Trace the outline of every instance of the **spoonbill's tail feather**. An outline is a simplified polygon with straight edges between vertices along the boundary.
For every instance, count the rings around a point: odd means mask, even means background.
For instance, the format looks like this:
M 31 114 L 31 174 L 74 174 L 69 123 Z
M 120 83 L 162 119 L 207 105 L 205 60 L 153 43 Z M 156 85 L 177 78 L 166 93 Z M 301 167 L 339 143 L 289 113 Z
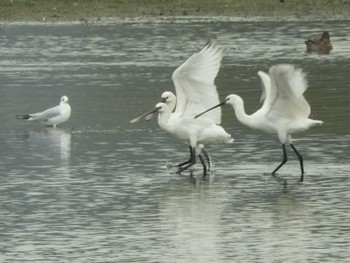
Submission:
M 323 124 L 323 121 L 319 120 L 309 119 L 308 119 L 304 120 L 305 129 L 304 127 L 305 131 L 306 130 L 314 126 L 318 126 Z
M 322 125 L 324 122 L 320 120 L 313 120 L 311 119 L 312 124 L 311 125 L 311 126 Z

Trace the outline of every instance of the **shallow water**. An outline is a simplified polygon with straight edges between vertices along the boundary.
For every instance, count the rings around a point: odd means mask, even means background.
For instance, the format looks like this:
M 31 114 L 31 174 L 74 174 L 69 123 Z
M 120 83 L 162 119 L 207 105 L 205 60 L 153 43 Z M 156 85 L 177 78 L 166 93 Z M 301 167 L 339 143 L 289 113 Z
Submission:
M 6 25 L 1 28 L 0 41 L 1 148 L 0 173 L 0 229 L 1 233 L 0 262 L 344 262 L 349 259 L 349 171 L 350 138 L 348 122 L 350 114 L 348 22 L 276 22 L 242 22 L 158 24 L 80 25 Z M 233 117 L 233 111 L 229 106 L 223 109 L 223 126 L 237 140 L 231 145 L 207 145 L 215 166 L 208 181 L 201 181 L 201 168 L 198 164 L 192 171 L 193 177 L 186 173 L 181 176 L 176 175 L 174 165 L 188 157 L 187 147 L 160 130 L 155 121 L 129 124 L 129 120 L 154 106 L 163 90 L 173 90 L 171 75 L 174 69 L 209 40 L 214 38 L 224 49 L 224 59 L 216 82 L 221 99 L 230 93 L 240 94 L 246 102 L 247 113 L 258 109 L 261 86 L 256 71 L 267 70 L 272 64 L 288 62 L 300 65 L 308 74 L 309 88 L 306 94 L 312 109 L 312 118 L 323 120 L 325 124 L 295 136 L 295 144 L 305 158 L 305 183 L 299 183 L 299 165 L 291 150 L 289 161 L 275 178 L 267 174 L 275 168 L 281 159 L 281 150 L 276 136 L 262 134 L 240 125 Z M 73 112 L 70 120 L 59 128 L 52 129 L 14 119 L 16 114 L 38 111 L 57 104 L 62 94 L 69 96 Z M 330 55 L 305 54 L 304 39 L 324 30 L 330 30 L 334 48 Z

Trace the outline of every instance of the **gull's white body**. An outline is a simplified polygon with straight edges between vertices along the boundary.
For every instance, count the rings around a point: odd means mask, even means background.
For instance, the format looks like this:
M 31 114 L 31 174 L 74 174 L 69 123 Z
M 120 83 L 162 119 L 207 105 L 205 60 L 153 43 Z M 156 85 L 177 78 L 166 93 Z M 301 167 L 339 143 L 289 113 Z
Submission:
M 60 104 L 59 105 L 40 112 L 30 114 L 22 115 L 17 115 L 18 120 L 19 119 L 24 119 L 34 121 L 38 121 L 43 123 L 46 125 L 55 127 L 59 124 L 64 122 L 68 120 L 71 114 L 71 108 L 69 104 L 68 103 L 68 97 L 66 96 L 62 96 L 60 100 Z
M 268 133 L 277 133 L 281 144 L 291 144 L 291 134 L 298 132 L 304 131 L 317 124 L 322 124 L 322 121 L 310 119 L 308 118 L 311 112 L 310 107 L 303 95 L 307 88 L 307 83 L 304 74 L 301 69 L 296 68 L 292 65 L 286 64 L 279 64 L 271 67 L 268 74 L 259 70 L 258 74 L 262 80 L 264 85 L 264 89 L 262 97 L 264 100 L 263 106 L 257 111 L 250 115 L 246 114 L 243 101 L 238 95 L 229 95 L 226 99 L 226 104 L 231 104 L 234 108 L 237 119 L 242 123 L 251 128 L 261 130 Z

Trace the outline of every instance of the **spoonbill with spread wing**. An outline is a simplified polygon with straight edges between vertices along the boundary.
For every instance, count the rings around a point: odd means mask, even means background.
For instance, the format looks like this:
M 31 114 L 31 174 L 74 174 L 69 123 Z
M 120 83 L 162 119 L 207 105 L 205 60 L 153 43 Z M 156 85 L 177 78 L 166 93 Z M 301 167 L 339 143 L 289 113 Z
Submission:
M 220 67 L 222 56 L 221 50 L 215 43 L 210 41 L 203 48 L 200 52 L 194 54 L 174 71 L 172 78 L 175 85 L 176 95 L 171 99 L 174 101 L 164 101 L 169 103 L 158 103 L 152 111 L 144 114 L 130 121 L 133 123 L 144 117 L 148 118 L 151 114 L 158 112 L 158 122 L 160 127 L 174 136 L 187 143 L 190 148 L 190 159 L 179 166 L 178 174 L 187 169 L 196 163 L 196 153 L 198 155 L 203 167 L 203 175 L 205 178 L 207 169 L 201 154 L 205 143 L 216 142 L 222 142 L 229 143 L 233 142 L 233 138 L 219 125 L 221 122 L 221 112 L 220 108 L 216 109 L 203 119 L 194 120 L 194 117 L 197 112 L 205 110 L 208 106 L 220 102 L 214 81 L 216 77 Z M 172 114 L 172 110 L 175 105 L 174 100 L 176 100 L 176 105 L 175 110 Z M 170 93 L 163 93 L 164 97 Z
M 237 119 L 243 124 L 251 128 L 261 130 L 268 133 L 277 133 L 280 141 L 282 143 L 283 157 L 282 161 L 272 173 L 273 175 L 288 161 L 285 144 L 289 144 L 299 159 L 301 171 L 301 176 L 300 181 L 304 181 L 304 174 L 303 157 L 292 143 L 291 134 L 307 130 L 311 127 L 324 123 L 321 121 L 308 118 L 311 112 L 310 107 L 303 95 L 308 86 L 305 75 L 302 70 L 290 64 L 281 64 L 270 67 L 268 74 L 259 70 L 258 74 L 262 80 L 264 88 L 262 96 L 264 100 L 263 106 L 257 111 L 250 115 L 246 114 L 242 98 L 234 94 L 228 95 L 224 101 L 217 105 L 197 115 L 195 118 L 197 118 L 203 114 L 225 104 L 229 104 L 233 106 Z
M 170 91 L 166 91 L 162 93 L 161 98 L 161 102 L 166 103 L 169 108 L 169 109 L 172 113 L 176 106 L 176 96 Z M 204 153 L 203 154 L 207 162 L 207 170 L 210 171 L 211 169 L 211 159 L 209 153 L 204 149 L 204 145 L 202 144 L 198 147 L 202 150 L 198 151 L 200 152 L 199 157 L 202 162 L 203 160 L 200 154 Z M 192 152 L 191 146 L 189 146 L 190 156 L 190 158 L 186 161 L 183 162 L 179 164 L 178 163 L 178 167 L 183 167 L 183 166 L 188 164 L 191 163 L 191 150 Z M 153 115 L 149 115 L 147 116 L 151 116 Z M 148 118 L 145 119 L 148 120 Z

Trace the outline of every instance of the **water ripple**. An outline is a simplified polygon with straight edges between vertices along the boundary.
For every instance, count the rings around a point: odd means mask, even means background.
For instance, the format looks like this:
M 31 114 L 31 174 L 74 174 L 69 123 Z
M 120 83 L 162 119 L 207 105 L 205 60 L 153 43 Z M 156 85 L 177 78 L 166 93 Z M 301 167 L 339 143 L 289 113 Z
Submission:
M 56 25 L 12 24 L 1 28 L 0 95 L 4 98 L 1 104 L 0 169 L 0 229 L 3 241 L 0 247 L 0 262 L 233 262 L 313 262 L 330 261 L 345 262 L 348 257 L 348 239 L 350 227 L 348 222 L 350 137 L 347 126 L 349 117 L 348 60 L 349 50 L 348 23 L 341 21 L 307 21 L 245 21 L 205 23 L 198 21 L 194 23 L 135 23 L 97 25 L 63 24 Z M 156 120 L 130 125 L 129 120 L 154 106 L 163 90 L 173 90 L 171 75 L 175 68 L 209 39 L 215 39 L 224 49 L 224 60 L 216 81 L 221 99 L 230 93 L 240 94 L 244 99 L 248 113 L 256 111 L 262 87 L 256 71 L 267 70 L 273 63 L 286 62 L 296 63 L 308 73 L 309 88 L 306 94 L 312 108 L 312 118 L 324 120 L 324 125 L 294 137 L 294 142 L 305 158 L 305 182 L 301 184 L 299 162 L 289 150 L 289 161 L 275 178 L 268 174 L 281 161 L 282 153 L 277 137 L 250 130 L 238 123 L 231 108 L 223 108 L 222 126 L 237 140 L 232 145 L 206 145 L 215 165 L 209 180 L 202 180 L 202 167 L 197 163 L 189 173 L 176 174 L 176 164 L 188 158 L 188 147 L 159 129 Z M 63 93 L 70 97 L 73 116 L 58 129 L 46 129 L 38 124 L 16 120 L 14 115 L 42 109 L 55 103 Z M 304 38 L 329 28 L 335 48 L 330 55 L 305 54 Z

